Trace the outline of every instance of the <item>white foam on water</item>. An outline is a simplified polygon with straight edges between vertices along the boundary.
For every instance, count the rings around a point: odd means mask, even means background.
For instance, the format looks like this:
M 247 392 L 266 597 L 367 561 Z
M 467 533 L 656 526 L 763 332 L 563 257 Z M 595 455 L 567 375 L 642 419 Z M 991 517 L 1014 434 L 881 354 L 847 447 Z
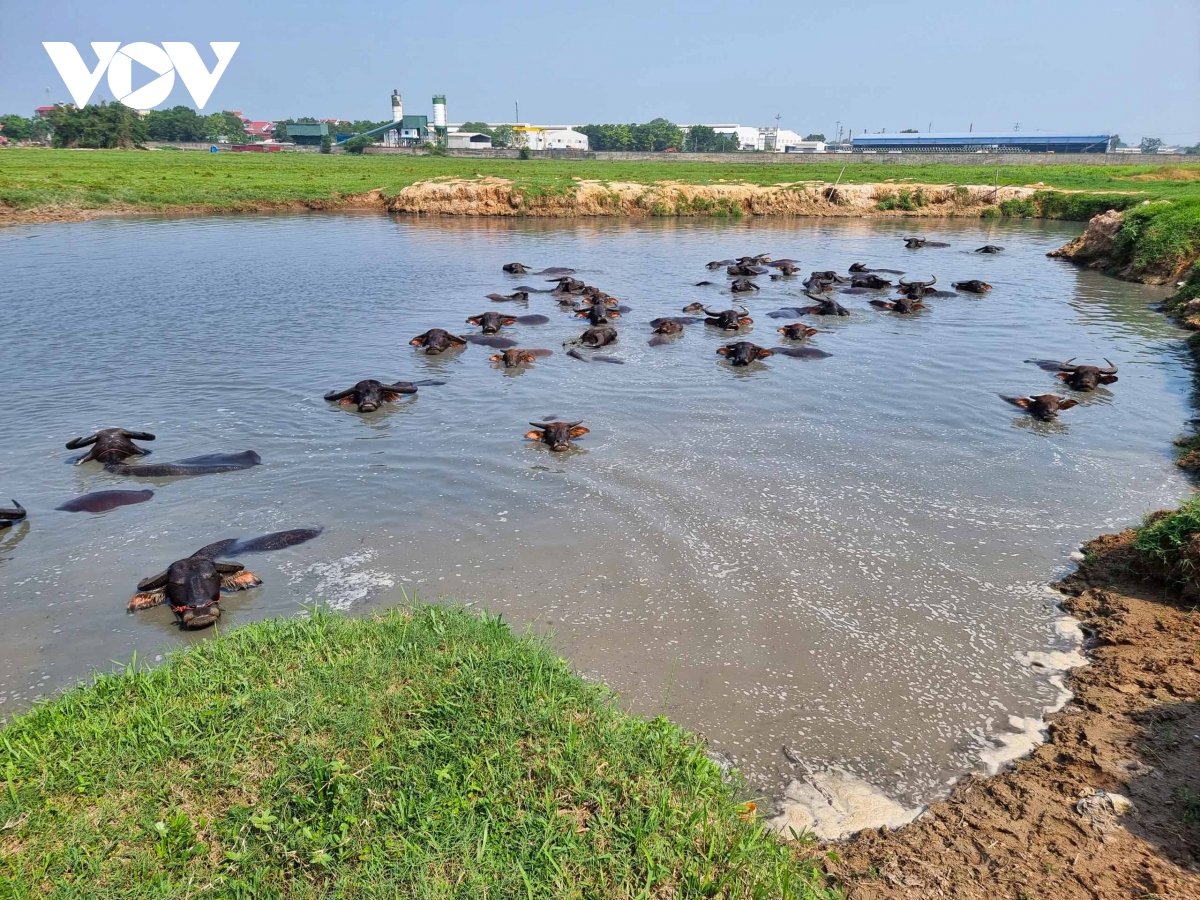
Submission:
M 847 837 L 863 829 L 881 827 L 898 828 L 911 822 L 923 811 L 924 807 L 906 808 L 887 796 L 867 782 L 841 770 L 831 768 L 791 781 L 785 791 L 780 813 L 768 821 L 768 827 L 787 838 L 809 832 L 823 840 L 835 840 Z
M 1043 717 L 1009 717 L 1010 731 L 991 735 L 992 746 L 980 752 L 980 760 L 987 775 L 995 775 L 1010 763 L 1027 755 L 1048 739 L 1045 716 L 1060 711 L 1074 696 L 1065 683 L 1066 673 L 1075 668 L 1087 665 L 1088 660 L 1082 651 L 1083 632 L 1077 619 L 1066 615 L 1055 622 L 1056 634 L 1076 645 L 1069 650 L 1029 651 L 1017 655 L 1018 662 L 1045 674 L 1049 683 L 1057 689 L 1055 701 L 1043 708 Z
M 386 570 L 366 567 L 379 555 L 374 549 L 367 548 L 334 560 L 312 564 L 288 574 L 292 583 L 309 582 L 316 578 L 316 584 L 309 589 L 306 602 L 314 604 L 319 602 L 335 610 L 344 611 L 366 600 L 378 592 L 395 587 L 396 578 Z

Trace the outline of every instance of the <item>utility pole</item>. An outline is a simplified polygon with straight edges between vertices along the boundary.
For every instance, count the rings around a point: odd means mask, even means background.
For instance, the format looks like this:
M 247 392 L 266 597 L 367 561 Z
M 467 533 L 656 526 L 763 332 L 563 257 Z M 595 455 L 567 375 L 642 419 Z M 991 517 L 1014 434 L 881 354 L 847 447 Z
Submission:
M 780 149 L 779 145 L 780 137 L 779 130 L 780 132 L 780 126 L 781 114 L 777 113 L 775 117 L 777 122 L 774 143 L 774 151 L 778 153 Z
M 520 124 L 519 111 L 519 102 L 514 100 L 514 124 Z

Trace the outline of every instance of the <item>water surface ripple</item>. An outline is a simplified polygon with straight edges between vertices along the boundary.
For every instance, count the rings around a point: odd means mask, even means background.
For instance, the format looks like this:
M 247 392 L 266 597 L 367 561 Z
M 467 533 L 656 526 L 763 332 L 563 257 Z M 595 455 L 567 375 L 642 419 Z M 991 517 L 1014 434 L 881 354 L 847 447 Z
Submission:
M 319 216 L 104 221 L 0 231 L 0 327 L 5 339 L 5 427 L 0 449 L 0 497 L 17 497 L 32 515 L 0 543 L 0 716 L 113 661 L 153 657 L 182 642 L 165 608 L 129 617 L 123 608 L 137 581 L 213 540 L 306 525 L 326 526 L 316 542 L 247 560 L 266 584 L 226 601 L 225 627 L 318 602 L 361 612 L 398 602 L 403 588 L 478 603 L 549 635 L 582 671 L 615 687 L 633 710 L 666 713 L 733 755 L 760 787 L 780 787 L 795 771 L 778 750 L 785 743 L 814 764 L 839 763 L 908 804 L 926 801 L 978 760 L 991 738 L 1055 700 L 1055 687 L 1021 661 L 1025 653 L 1059 647 L 1053 598 L 1044 589 L 1082 539 L 1123 525 L 1187 492 L 1168 449 L 1189 414 L 1180 335 L 1148 306 L 1162 295 L 1044 258 L 1080 228 L 1063 224 L 858 221 L 581 223 L 420 220 Z M 668 346 L 650 349 L 647 321 L 699 299 L 725 309 L 731 300 L 705 261 L 754 251 L 801 259 L 803 269 L 846 269 L 852 261 L 995 284 L 990 296 L 938 299 L 914 318 L 876 312 L 863 296 L 843 297 L 850 319 L 814 319 L 825 361 L 772 358 L 735 372 L 714 355 L 724 336 L 697 324 Z M 564 356 L 561 343 L 583 328 L 538 294 L 526 306 L 490 304 L 483 295 L 539 280 L 500 272 L 508 261 L 567 266 L 630 305 L 613 352 L 626 366 L 586 365 Z M 265 465 L 231 474 L 133 484 L 93 466 L 71 467 L 65 440 L 111 424 L 158 433 L 150 462 L 220 451 L 257 449 Z M 513 327 L 521 346 L 554 348 L 556 354 L 519 373 L 495 369 L 484 346 L 430 358 L 406 343 L 431 326 L 469 332 L 465 317 L 490 308 L 551 315 L 550 325 Z M 996 394 L 1052 391 L 1057 384 L 1026 357 L 1114 360 L 1121 378 L 1048 426 L 1016 414 Z M 369 417 L 351 414 L 321 398 L 362 378 L 446 380 Z M 741 298 L 755 319 L 750 340 L 779 344 L 770 310 L 803 302 L 799 282 L 761 279 L 762 292 Z M 555 455 L 521 440 L 527 421 L 555 414 L 590 426 L 579 452 Z M 153 487 L 152 501 L 94 516 L 54 511 L 64 501 L 91 490 Z M 905 250 L 899 237 L 915 231 L 950 240 L 950 249 Z M 1008 247 L 997 257 L 969 252 L 987 241 Z

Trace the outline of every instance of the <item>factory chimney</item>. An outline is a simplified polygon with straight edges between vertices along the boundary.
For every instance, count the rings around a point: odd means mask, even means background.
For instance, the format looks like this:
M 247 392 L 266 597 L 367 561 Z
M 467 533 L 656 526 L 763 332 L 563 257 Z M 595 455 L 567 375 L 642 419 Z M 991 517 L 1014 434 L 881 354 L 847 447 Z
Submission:
M 403 119 L 402 104 L 402 99 L 399 91 L 394 89 L 391 97 L 392 113 L 392 122 L 399 122 Z

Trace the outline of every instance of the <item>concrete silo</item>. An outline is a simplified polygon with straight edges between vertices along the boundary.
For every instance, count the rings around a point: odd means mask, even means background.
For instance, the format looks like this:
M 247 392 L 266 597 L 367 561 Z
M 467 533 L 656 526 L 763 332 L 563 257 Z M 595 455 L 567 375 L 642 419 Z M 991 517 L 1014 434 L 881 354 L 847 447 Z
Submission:
M 435 95 L 432 100 L 433 108 L 433 124 L 439 143 L 444 145 L 446 141 L 448 118 L 447 120 L 446 99 L 444 95 Z
M 401 95 L 398 90 L 394 90 L 391 97 L 392 115 L 392 122 L 400 122 L 403 117 L 403 111 Z

